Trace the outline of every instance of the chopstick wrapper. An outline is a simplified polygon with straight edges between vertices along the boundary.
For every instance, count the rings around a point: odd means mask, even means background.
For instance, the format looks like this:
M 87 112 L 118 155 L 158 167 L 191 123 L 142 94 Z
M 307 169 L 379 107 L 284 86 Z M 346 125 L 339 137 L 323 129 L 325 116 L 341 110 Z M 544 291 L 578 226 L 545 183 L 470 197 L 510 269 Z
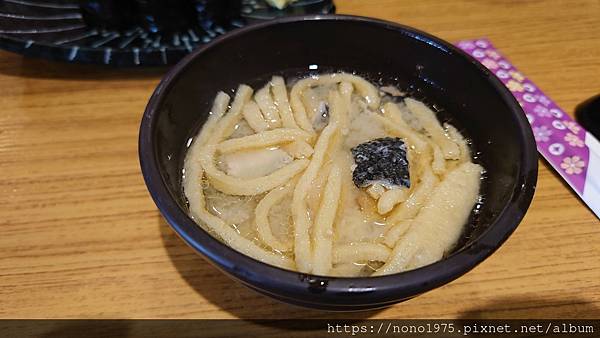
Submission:
M 486 39 L 460 41 L 456 45 L 461 49 L 475 58 L 498 77 L 512 93 L 522 107 L 531 126 L 537 145 L 537 150 L 591 209 L 600 219 L 600 142 L 575 121 L 553 101 L 548 97 L 531 81 L 521 73 Z

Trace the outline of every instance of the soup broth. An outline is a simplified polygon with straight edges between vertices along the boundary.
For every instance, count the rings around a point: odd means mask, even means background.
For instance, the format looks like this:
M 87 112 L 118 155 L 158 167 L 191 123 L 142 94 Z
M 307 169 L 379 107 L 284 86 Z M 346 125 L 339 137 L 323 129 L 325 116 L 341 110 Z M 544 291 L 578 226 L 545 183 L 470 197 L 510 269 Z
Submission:
M 200 225 L 231 247 L 262 262 L 284 268 L 319 275 L 355 277 L 399 273 L 436 262 L 454 247 L 479 197 L 480 183 L 484 169 L 473 161 L 467 141 L 454 126 L 439 121 L 434 111 L 422 102 L 409 97 L 393 86 L 377 87 L 360 76 L 344 73 L 331 73 L 286 81 L 277 75 L 256 91 L 245 85 L 240 85 L 232 98 L 223 91 L 217 94 L 208 119 L 188 149 L 184 165 L 183 183 L 191 217 Z

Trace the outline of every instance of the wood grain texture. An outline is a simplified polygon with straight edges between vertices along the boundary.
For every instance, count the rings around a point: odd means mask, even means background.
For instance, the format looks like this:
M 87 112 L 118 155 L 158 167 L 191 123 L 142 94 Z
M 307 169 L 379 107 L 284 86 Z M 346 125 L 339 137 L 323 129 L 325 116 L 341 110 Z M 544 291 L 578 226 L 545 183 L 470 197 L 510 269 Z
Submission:
M 434 317 L 453 318 L 600 318 L 600 222 L 542 161 L 540 165 L 538 189 L 527 216 L 513 236 L 497 252 L 470 273 L 445 286 L 407 302 L 379 311 L 349 314 L 330 314 L 283 305 L 236 284 L 196 255 L 177 238 L 162 219 L 147 192 L 140 173 L 137 156 L 137 134 L 141 114 L 163 70 L 118 70 L 45 62 L 0 51 L 0 318 L 420 318 Z M 378 17 L 416 27 L 450 41 L 487 36 L 523 72 L 569 113 L 576 104 L 598 92 L 600 75 L 600 1 L 537 1 L 337 0 L 339 13 Z

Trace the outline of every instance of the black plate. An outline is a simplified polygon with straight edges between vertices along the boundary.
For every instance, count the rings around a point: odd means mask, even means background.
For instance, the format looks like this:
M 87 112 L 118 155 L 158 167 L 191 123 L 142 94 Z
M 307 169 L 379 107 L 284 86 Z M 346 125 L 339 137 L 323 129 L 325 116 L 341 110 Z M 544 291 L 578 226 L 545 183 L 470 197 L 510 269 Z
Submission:
M 0 48 L 25 55 L 69 62 L 121 66 L 158 66 L 174 64 L 196 48 L 231 30 L 253 23 L 291 15 L 331 13 L 336 11 L 332 0 L 299 0 L 284 10 L 278 10 L 268 6 L 264 0 L 204 0 L 178 1 L 176 7 L 172 1 L 166 5 L 156 5 L 160 1 L 146 0 L 130 1 L 130 6 L 126 0 L 96 0 L 90 1 L 68 0 L 0 0 Z

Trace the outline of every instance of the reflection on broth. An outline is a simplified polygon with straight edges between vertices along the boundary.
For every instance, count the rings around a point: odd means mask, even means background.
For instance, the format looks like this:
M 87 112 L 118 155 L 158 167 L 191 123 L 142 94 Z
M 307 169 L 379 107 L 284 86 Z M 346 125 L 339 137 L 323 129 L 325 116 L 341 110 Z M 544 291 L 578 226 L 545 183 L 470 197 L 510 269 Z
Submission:
M 394 86 L 376 87 L 359 76 L 343 73 L 334 73 L 298 79 L 288 88 L 283 78 L 276 76 L 258 91 L 241 84 L 232 99 L 223 92 L 217 94 L 209 117 L 189 148 L 185 161 L 183 183 L 191 215 L 196 222 L 234 249 L 268 264 L 305 273 L 335 276 L 372 276 L 396 273 L 421 267 L 439 260 L 454 247 L 477 200 L 483 168 L 473 162 L 467 142 L 458 130 L 449 124 L 441 124 L 433 111 L 421 102 L 407 97 Z

